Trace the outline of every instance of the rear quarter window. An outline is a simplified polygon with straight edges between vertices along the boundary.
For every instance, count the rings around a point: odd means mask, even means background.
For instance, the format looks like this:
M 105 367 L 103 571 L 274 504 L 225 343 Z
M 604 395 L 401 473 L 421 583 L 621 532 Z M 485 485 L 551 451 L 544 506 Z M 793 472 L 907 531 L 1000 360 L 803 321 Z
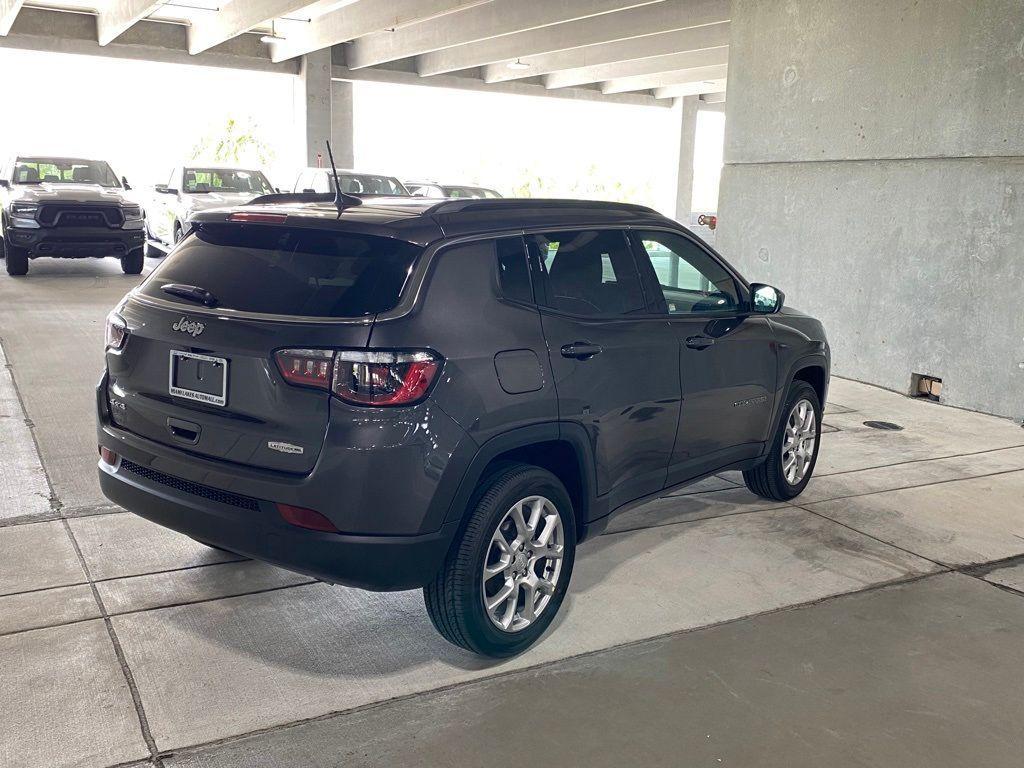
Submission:
M 197 304 L 162 291 L 162 286 L 173 283 L 197 286 L 213 294 L 218 308 L 277 315 L 334 318 L 362 317 L 394 309 L 398 302 L 411 269 L 422 248 L 411 243 L 382 237 L 354 233 L 248 224 L 204 224 L 175 250 L 141 287 L 142 295 L 182 304 L 183 309 Z

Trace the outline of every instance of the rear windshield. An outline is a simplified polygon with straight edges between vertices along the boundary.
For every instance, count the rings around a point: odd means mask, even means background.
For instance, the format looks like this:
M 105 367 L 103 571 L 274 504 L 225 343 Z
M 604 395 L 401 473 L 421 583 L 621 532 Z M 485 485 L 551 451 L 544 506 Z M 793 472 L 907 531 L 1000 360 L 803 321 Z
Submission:
M 256 224 L 204 224 L 172 253 L 140 288 L 143 295 L 180 303 L 185 307 L 198 304 L 161 290 L 167 284 L 196 286 L 212 294 L 218 308 L 279 315 L 334 318 L 362 317 L 395 308 L 411 268 L 421 249 L 413 244 L 388 238 L 352 233 L 300 229 Z
M 274 191 L 264 175 L 260 171 L 205 168 L 185 168 L 183 175 L 184 191 L 191 194 L 206 192 L 269 194 Z

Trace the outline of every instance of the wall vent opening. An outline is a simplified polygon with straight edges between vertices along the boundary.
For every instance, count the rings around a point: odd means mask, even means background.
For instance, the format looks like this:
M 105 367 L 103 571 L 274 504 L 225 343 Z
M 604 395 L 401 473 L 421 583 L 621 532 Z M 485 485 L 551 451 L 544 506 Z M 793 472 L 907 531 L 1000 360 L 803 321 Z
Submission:
M 942 391 L 942 379 L 934 376 L 923 374 L 913 373 L 911 381 L 910 396 L 914 397 L 923 398 L 938 402 Z

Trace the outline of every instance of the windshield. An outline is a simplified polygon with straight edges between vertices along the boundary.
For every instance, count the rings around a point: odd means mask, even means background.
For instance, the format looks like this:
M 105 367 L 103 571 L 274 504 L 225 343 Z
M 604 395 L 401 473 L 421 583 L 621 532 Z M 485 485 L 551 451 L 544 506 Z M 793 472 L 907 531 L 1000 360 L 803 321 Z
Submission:
M 467 198 L 484 199 L 482 198 L 494 199 L 502 197 L 496 192 L 486 188 L 463 186 L 447 186 L 443 188 L 446 197 L 453 198 Z
M 258 195 L 274 193 L 273 189 L 264 175 L 259 171 L 204 168 L 184 168 L 184 192 L 189 193 L 217 192 L 234 193 L 245 193 Z
M 12 182 L 17 184 L 57 183 L 95 184 L 103 187 L 119 188 L 121 184 L 107 162 L 69 158 L 37 157 L 23 157 L 16 160 Z
M 162 290 L 162 286 L 174 283 L 201 288 L 216 297 L 218 307 L 266 314 L 339 318 L 360 317 L 389 310 L 398 303 L 408 274 L 421 249 L 405 241 L 355 233 L 269 226 L 203 223 L 153 273 L 140 289 L 144 295 L 171 301 L 177 298 Z
M 378 175 L 362 174 L 339 173 L 339 178 L 343 191 L 347 193 L 354 193 L 396 196 L 409 196 L 409 192 L 397 178 Z M 333 179 L 331 185 L 333 190 Z

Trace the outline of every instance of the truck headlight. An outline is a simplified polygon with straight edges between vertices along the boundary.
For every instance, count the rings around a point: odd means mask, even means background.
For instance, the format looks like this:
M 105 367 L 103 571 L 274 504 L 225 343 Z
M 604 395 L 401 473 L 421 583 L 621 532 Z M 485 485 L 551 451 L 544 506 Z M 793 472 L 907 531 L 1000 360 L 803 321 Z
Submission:
M 143 212 L 141 207 L 137 205 L 128 205 L 126 206 L 122 206 L 122 212 L 126 221 L 141 221 L 143 218 Z
M 38 211 L 38 205 L 34 203 L 14 202 L 11 206 L 11 223 L 13 227 L 34 228 L 40 227 L 36 218 Z

